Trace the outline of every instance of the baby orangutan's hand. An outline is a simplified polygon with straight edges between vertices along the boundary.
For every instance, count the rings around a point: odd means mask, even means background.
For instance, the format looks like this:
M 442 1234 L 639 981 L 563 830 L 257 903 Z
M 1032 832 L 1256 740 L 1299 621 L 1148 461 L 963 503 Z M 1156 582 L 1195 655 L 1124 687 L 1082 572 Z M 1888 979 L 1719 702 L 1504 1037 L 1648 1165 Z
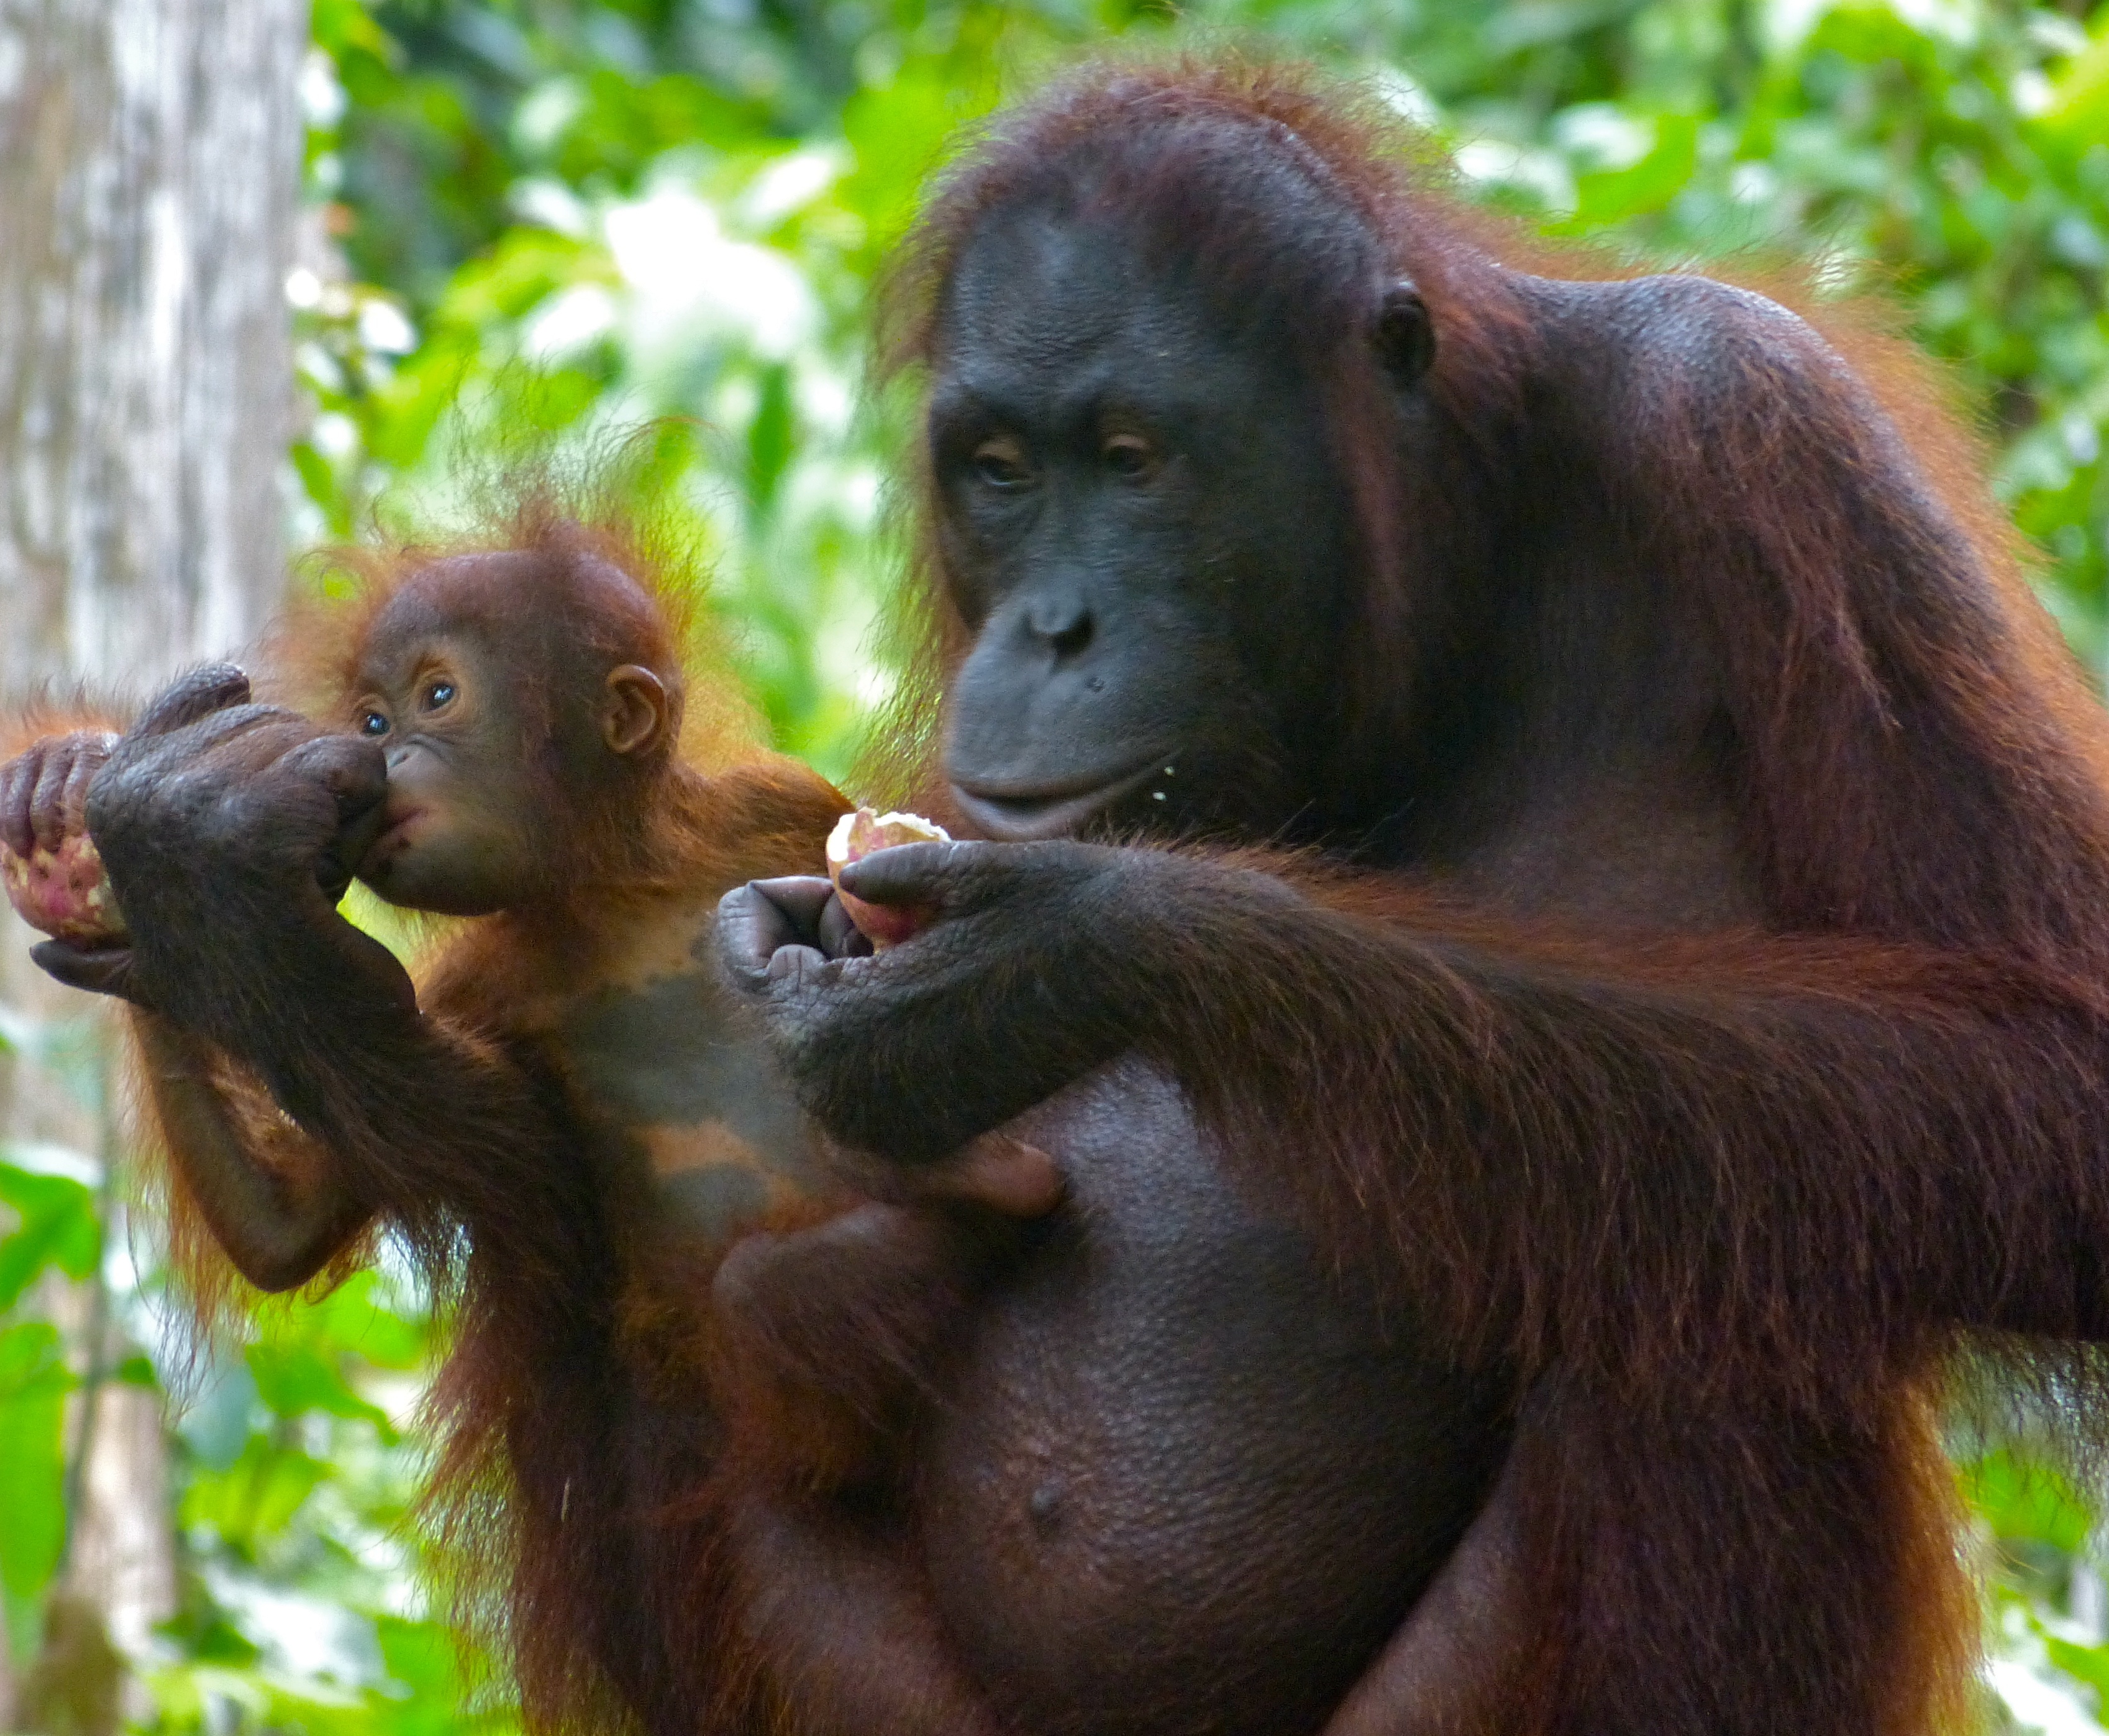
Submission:
M 998 1129 L 975 1139 L 954 1157 L 928 1166 L 905 1166 L 871 1159 L 848 1148 L 830 1144 L 826 1160 L 830 1170 L 857 1192 L 896 1204 L 908 1205 L 933 1202 L 976 1204 L 1008 1217 L 1026 1220 L 1045 1215 L 1059 1205 L 1067 1192 L 1067 1180 L 1052 1155 Z

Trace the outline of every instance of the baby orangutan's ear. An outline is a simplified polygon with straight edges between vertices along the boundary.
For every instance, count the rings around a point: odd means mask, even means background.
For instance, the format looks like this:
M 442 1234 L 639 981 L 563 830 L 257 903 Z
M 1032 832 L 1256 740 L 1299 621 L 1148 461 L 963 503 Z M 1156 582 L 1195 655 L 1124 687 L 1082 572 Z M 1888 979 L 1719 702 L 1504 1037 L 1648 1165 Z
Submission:
M 637 665 L 623 665 L 607 675 L 601 716 L 603 737 L 611 751 L 625 757 L 645 755 L 665 742 L 671 733 L 674 710 L 662 681 L 650 670 Z

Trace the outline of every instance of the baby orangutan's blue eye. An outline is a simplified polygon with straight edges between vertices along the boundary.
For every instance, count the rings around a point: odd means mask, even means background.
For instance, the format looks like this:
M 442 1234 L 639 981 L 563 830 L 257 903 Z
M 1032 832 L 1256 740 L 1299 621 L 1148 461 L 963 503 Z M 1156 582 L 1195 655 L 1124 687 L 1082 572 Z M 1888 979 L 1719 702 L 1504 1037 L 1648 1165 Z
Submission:
M 376 711 L 368 710 L 361 714 L 359 721 L 359 730 L 364 736 L 377 737 L 386 733 L 390 726 L 387 718 Z
M 454 683 L 443 681 L 434 683 L 427 692 L 425 702 L 427 709 L 436 710 L 444 707 L 455 697 L 457 690 Z

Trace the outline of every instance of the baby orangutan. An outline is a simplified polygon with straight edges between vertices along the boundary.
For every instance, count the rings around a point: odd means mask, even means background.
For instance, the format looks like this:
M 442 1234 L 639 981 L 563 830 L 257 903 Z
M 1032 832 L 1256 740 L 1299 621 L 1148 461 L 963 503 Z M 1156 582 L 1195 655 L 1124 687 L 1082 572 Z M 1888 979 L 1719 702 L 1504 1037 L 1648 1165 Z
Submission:
M 283 1292 L 357 1261 L 374 1226 L 390 1227 L 458 1294 L 457 1336 L 436 1400 L 447 1436 L 433 1500 L 462 1543 L 487 1555 L 491 1490 L 504 1490 L 509 1628 L 530 1724 L 546 1728 L 603 1712 L 610 1688 L 649 1731 L 748 1730 L 795 1711 L 795 1687 L 771 1680 L 748 1640 L 730 1534 L 744 1488 L 779 1499 L 844 1491 L 892 1474 L 936 1343 L 1023 1216 L 1048 1209 L 1059 1188 L 1044 1155 L 997 1144 L 955 1168 L 952 1203 L 913 1211 L 855 1200 L 828 1180 L 759 1031 L 718 981 L 712 920 L 721 894 L 753 878 L 814 872 L 845 800 L 817 774 L 752 748 L 730 706 L 689 724 L 690 748 L 724 769 L 707 776 L 684 758 L 683 599 L 635 549 L 563 520 L 538 518 L 508 548 L 370 563 L 355 597 L 292 620 L 290 684 L 320 719 L 252 701 L 246 678 L 227 665 L 198 671 L 164 693 L 122 738 L 93 731 L 43 739 L 0 773 L 0 841 L 23 859 L 92 832 L 128 931 L 46 941 L 37 959 L 60 980 L 131 1001 L 147 1096 L 169 1155 L 179 1251 L 206 1296 L 226 1261 L 259 1288 Z M 796 1297 L 718 1272 L 727 1249 L 749 1231 L 809 1228 L 844 1255 Z M 354 875 L 391 903 L 449 919 L 418 981 L 336 909 Z M 172 802 L 201 824 L 177 850 L 156 808 Z M 209 948 L 176 917 L 204 907 L 221 914 Z M 904 1647 L 932 1644 L 924 1617 L 903 1600 Z

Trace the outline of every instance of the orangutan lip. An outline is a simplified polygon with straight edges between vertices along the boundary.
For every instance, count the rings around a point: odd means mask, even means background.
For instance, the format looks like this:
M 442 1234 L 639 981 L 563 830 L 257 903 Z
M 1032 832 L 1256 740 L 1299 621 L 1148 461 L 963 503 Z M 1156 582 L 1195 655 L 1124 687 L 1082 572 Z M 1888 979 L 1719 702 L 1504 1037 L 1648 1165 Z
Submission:
M 1176 761 L 1174 754 L 1154 755 L 1136 769 L 1080 790 L 1059 784 L 1030 792 L 977 791 L 955 782 L 952 793 L 966 816 L 992 841 L 1023 842 L 1070 836 L 1095 814 L 1118 802 L 1154 778 L 1163 778 Z
M 386 828 L 365 850 L 353 873 L 360 879 L 370 878 L 370 873 L 382 868 L 407 845 L 406 830 L 427 811 L 421 807 L 411 809 L 390 822 Z

